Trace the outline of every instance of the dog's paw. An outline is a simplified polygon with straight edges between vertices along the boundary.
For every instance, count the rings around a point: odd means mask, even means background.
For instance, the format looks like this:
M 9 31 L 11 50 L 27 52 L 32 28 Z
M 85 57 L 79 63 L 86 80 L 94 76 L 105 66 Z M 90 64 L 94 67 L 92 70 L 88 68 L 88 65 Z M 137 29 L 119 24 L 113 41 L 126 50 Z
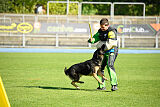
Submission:
M 109 80 L 106 78 L 102 78 L 107 81 Z
M 80 90 L 80 87 L 75 87 L 79 90 Z
M 108 81 L 107 77 L 105 80 Z

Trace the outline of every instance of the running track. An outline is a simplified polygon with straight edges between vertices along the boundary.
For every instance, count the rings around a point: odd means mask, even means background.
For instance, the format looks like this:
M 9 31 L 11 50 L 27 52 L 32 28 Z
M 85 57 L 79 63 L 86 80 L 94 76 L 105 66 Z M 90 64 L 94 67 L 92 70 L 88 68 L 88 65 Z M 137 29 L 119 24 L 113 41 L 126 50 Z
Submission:
M 94 49 L 50 49 L 34 48 L 0 48 L 0 52 L 11 52 L 15 53 L 13 52 L 18 53 L 92 53 L 96 50 Z M 160 53 L 160 50 L 141 50 L 125 49 L 119 49 L 119 53 L 122 54 L 120 53 L 124 54 L 122 53 L 131 54 L 137 54 L 152 53 Z

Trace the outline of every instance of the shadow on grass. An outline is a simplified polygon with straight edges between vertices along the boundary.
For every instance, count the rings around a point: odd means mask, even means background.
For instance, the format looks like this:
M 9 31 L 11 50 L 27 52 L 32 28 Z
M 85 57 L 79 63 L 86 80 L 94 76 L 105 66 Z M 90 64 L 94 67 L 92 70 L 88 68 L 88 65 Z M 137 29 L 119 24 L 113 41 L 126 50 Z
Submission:
M 19 87 L 32 88 L 36 88 L 47 89 L 60 90 L 79 90 L 82 91 L 80 90 L 85 91 L 99 91 L 95 89 L 83 89 L 69 88 L 59 87 L 55 87 L 41 86 L 17 86 Z M 100 90 L 102 93 L 103 92 L 110 92 L 112 91 Z

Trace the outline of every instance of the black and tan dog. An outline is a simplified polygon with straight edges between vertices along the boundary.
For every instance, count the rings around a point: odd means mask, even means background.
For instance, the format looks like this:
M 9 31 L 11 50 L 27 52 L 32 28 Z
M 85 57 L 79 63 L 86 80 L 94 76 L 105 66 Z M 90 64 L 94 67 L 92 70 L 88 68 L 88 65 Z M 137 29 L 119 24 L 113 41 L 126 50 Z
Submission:
M 101 80 L 98 78 L 97 74 L 98 72 L 98 75 L 102 77 L 106 80 L 107 80 L 101 72 L 101 70 L 100 72 L 102 62 L 104 57 L 104 51 L 105 45 L 101 45 L 103 46 L 95 51 L 93 56 L 92 59 L 88 60 L 84 62 L 72 65 L 68 70 L 65 66 L 65 69 L 64 70 L 66 75 L 69 76 L 72 81 L 71 84 L 77 88 L 78 89 L 80 88 L 74 83 L 84 83 L 83 81 L 79 81 L 80 77 L 83 75 L 89 76 L 93 76 L 99 83 L 103 84 Z

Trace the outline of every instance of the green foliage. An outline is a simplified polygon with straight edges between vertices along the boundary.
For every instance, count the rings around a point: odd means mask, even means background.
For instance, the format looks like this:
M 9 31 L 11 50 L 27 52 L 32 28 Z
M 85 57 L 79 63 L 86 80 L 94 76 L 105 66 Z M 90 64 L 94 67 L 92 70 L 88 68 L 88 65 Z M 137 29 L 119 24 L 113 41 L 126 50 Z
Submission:
M 49 11 L 50 15 L 54 15 L 52 14 L 59 15 L 65 15 L 66 13 L 66 6 L 67 8 L 66 4 L 58 3 L 50 3 L 49 6 Z
M 114 12 L 115 10 L 114 14 L 115 12 L 115 15 L 124 15 L 137 16 L 142 16 L 143 14 L 143 6 L 141 5 L 115 5 L 116 8 L 115 8 Z
M 146 15 L 159 15 L 160 17 L 160 10 L 159 6 L 158 8 L 159 4 L 149 4 L 147 5 L 146 6 Z
M 111 6 L 107 4 L 103 5 L 105 4 L 99 4 L 101 5 L 97 5 L 98 11 L 97 15 L 110 15 L 110 14 L 111 8 L 110 10 Z
M 0 13 L 7 13 L 12 12 L 12 5 L 10 0 L 0 0 Z
M 82 14 L 87 15 L 95 15 L 98 11 L 98 9 L 94 8 L 94 5 L 90 4 L 84 4 L 82 8 Z
M 2 0 L 2 3 L 0 0 L 0 13 L 16 13 L 20 14 L 22 13 L 26 14 L 29 13 L 27 14 L 34 13 L 35 8 L 37 4 L 45 4 L 44 7 L 46 7 L 47 1 L 43 0 L 6 0 L 4 1 Z
M 50 3 L 49 6 L 49 11 L 50 15 L 66 15 L 67 11 L 66 8 L 67 10 L 67 4 L 65 3 Z M 70 3 L 72 4 L 69 4 L 69 15 L 78 15 L 78 4 L 74 3 Z
M 106 4 L 83 4 L 82 9 L 82 14 L 85 15 L 109 15 L 110 13 L 110 5 Z
M 74 3 L 70 4 L 69 5 L 69 15 L 78 15 L 78 4 Z
M 45 10 L 47 9 L 47 2 L 52 0 L 0 0 L 0 13 L 18 13 L 31 14 L 35 12 L 35 6 L 38 4 L 40 4 L 44 6 Z M 83 4 L 82 9 L 82 15 L 110 15 L 110 5 L 98 4 Z M 138 16 L 142 16 L 143 12 L 143 6 L 141 5 L 116 5 L 115 8 L 115 15 L 129 15 Z M 157 0 L 156 1 L 152 0 L 153 1 L 147 0 L 142 0 L 141 2 L 144 2 L 146 5 L 146 15 L 160 15 L 160 10 L 159 6 L 160 2 Z M 50 3 L 50 7 L 49 5 L 50 10 L 50 14 L 59 15 L 65 15 L 66 13 L 66 3 L 55 3 L 57 4 Z M 78 13 L 78 5 L 75 3 L 69 5 L 69 15 L 77 15 Z M 107 1 L 105 0 L 77 0 L 76 1 L 81 2 L 85 1 L 90 2 L 105 2 Z M 107 2 L 127 2 L 124 0 L 118 0 L 120 1 L 114 0 L 108 0 Z M 129 2 L 140 2 L 139 0 L 132 0 Z M 64 0 L 54 0 L 57 1 L 66 1 Z M 70 1 L 74 1 L 76 0 L 70 0 Z
M 115 65 L 116 70 L 118 78 L 118 90 L 114 92 L 110 91 L 111 87 L 109 81 L 106 82 L 107 91 L 97 91 L 96 89 L 98 85 L 96 80 L 90 76 L 82 76 L 81 81 L 86 82 L 83 84 L 78 84 L 82 90 L 77 90 L 71 85 L 71 81 L 64 73 L 64 66 L 68 67 L 72 65 L 86 60 L 91 58 L 93 54 L 65 53 L 0 53 L 0 75 L 2 78 L 8 97 L 12 107 L 60 107 L 118 107 L 158 107 L 160 104 L 160 83 L 160 54 L 119 54 L 116 60 Z M 107 71 L 105 71 L 105 75 L 109 78 Z

